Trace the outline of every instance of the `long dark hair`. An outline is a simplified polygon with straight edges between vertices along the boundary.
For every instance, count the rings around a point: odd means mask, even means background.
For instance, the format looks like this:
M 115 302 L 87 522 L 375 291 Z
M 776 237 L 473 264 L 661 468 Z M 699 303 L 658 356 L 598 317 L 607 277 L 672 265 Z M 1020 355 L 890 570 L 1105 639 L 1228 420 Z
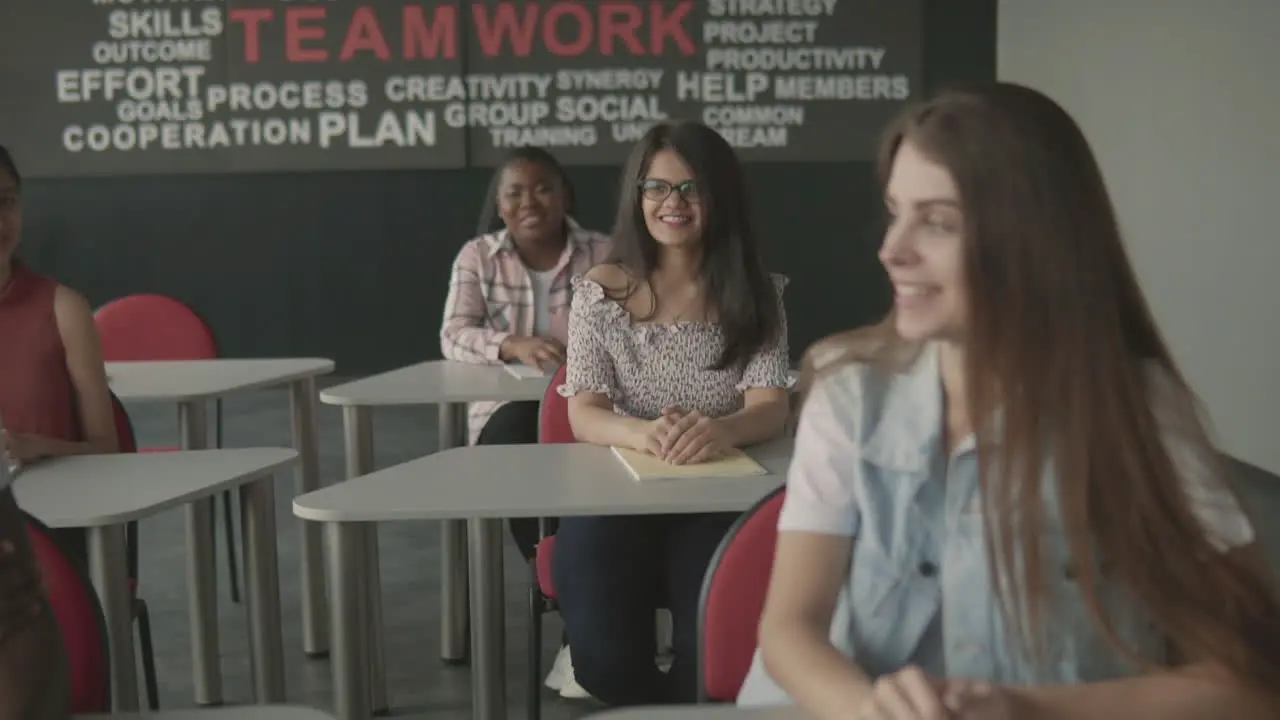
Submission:
M 691 167 L 697 185 L 703 225 L 701 278 L 705 284 L 709 310 L 714 312 L 726 342 L 714 370 L 743 365 L 762 348 L 777 339 L 783 325 L 776 292 L 753 233 L 743 172 L 735 152 L 719 133 L 699 122 L 681 121 L 655 124 L 635 146 L 623 170 L 620 199 L 613 231 L 613 254 L 610 262 L 620 265 L 637 279 L 648 279 L 657 267 L 660 246 L 647 229 L 639 185 L 644 178 L 655 154 L 670 148 Z
M 881 148 L 880 173 L 884 184 L 904 142 L 948 169 L 956 185 L 964 214 L 964 272 L 970 318 L 964 347 L 968 410 L 978 432 L 985 531 L 992 568 L 1017 584 L 996 583 L 1007 617 L 1024 632 L 1016 633 L 1036 650 L 1049 621 L 1051 559 L 1041 537 L 1049 525 L 1040 481 L 1046 458 L 1052 458 L 1061 517 L 1080 591 L 1096 623 L 1114 646 L 1147 667 L 1167 665 L 1167 659 L 1144 656 L 1120 639 L 1102 601 L 1102 581 L 1114 582 L 1142 607 L 1176 648 L 1191 658 L 1217 661 L 1258 690 L 1274 698 L 1280 685 L 1280 599 L 1264 570 L 1249 553 L 1218 552 L 1195 513 L 1162 431 L 1175 427 L 1177 439 L 1212 455 L 1212 445 L 1196 401 L 1159 332 L 1127 256 L 1102 173 L 1080 128 L 1058 104 L 1034 90 L 1005 82 L 954 89 L 907 111 L 890 129 Z M 890 320 L 825 343 L 844 349 L 845 359 L 898 362 L 911 354 Z M 822 364 L 825 351 L 811 353 L 807 365 Z M 983 421 L 1003 413 L 1000 431 Z M 1165 378 L 1161 384 L 1150 381 L 1152 366 Z
M 504 171 L 514 163 L 525 162 L 540 165 L 558 178 L 565 194 L 565 217 L 572 216 L 575 198 L 573 186 L 565 170 L 558 160 L 549 152 L 539 147 L 520 147 L 509 152 L 495 170 L 486 193 L 486 198 L 478 221 L 477 234 L 482 235 L 499 231 L 505 226 L 497 211 L 498 195 Z
M 22 179 L 15 162 L 9 150 L 4 146 L 0 144 L 0 170 L 4 171 L 11 175 L 11 176 L 20 189 L 22 183 Z

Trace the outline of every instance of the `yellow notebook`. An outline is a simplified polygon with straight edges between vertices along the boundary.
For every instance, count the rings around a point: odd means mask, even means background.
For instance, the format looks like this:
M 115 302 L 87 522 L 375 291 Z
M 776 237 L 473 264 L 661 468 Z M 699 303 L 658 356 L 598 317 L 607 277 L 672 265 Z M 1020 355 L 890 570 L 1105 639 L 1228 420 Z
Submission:
M 757 476 L 767 474 L 767 470 L 740 449 L 732 449 L 717 459 L 699 464 L 674 465 L 652 455 L 614 446 L 612 452 L 628 470 L 635 480 L 640 481 L 687 478 L 734 477 Z

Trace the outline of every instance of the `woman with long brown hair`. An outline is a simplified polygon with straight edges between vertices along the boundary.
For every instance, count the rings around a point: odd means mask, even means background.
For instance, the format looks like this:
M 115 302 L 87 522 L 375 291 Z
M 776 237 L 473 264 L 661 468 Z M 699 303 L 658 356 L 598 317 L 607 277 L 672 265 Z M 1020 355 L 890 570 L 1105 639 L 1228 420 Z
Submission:
M 895 290 L 895 308 L 885 324 L 828 339 L 809 353 L 809 385 L 780 524 L 774 571 L 760 631 L 760 650 L 738 701 L 745 705 L 797 703 L 819 718 L 914 720 L 1275 718 L 1280 687 L 1280 602 L 1255 552 L 1252 527 L 1229 489 L 1191 392 L 1159 334 L 1126 255 L 1101 172 L 1080 129 L 1058 105 L 1038 92 L 1008 83 L 952 90 L 905 113 L 885 137 L 880 164 L 889 222 L 879 254 Z

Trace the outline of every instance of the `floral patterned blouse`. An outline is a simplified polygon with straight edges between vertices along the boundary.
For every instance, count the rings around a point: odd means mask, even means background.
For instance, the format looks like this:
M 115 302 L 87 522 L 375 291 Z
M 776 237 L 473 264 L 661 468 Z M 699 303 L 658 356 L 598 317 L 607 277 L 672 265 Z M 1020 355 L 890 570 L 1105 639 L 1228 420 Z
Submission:
M 743 408 L 746 388 L 788 388 L 794 383 L 790 376 L 786 318 L 782 298 L 787 278 L 774 274 L 773 280 L 780 312 L 781 326 L 778 339 L 762 349 L 743 366 L 721 370 L 712 369 L 724 347 L 724 340 L 720 326 L 713 322 L 684 322 L 665 324 L 637 322 L 621 304 L 607 296 L 601 285 L 584 277 L 574 277 L 570 314 L 566 381 L 557 391 L 566 398 L 581 392 L 604 394 L 613 401 L 616 413 L 647 420 L 656 419 L 666 407 L 675 406 L 698 411 L 710 417 L 723 417 Z

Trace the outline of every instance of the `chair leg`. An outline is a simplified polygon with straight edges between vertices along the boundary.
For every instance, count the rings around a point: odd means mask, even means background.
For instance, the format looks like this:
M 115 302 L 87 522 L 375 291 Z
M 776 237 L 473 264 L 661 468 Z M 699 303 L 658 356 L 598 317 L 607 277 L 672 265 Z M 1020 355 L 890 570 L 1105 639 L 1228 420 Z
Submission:
M 152 635 L 149 619 L 149 611 L 146 604 L 143 600 L 135 598 L 133 602 L 134 615 L 138 625 L 139 639 L 142 654 L 145 688 L 149 708 L 153 711 L 159 711 L 158 683 Z
M 235 536 L 236 530 L 234 520 L 234 496 L 230 490 L 222 492 L 222 501 L 224 513 L 225 534 L 230 594 L 233 603 L 240 603 L 241 597 L 239 583 L 237 546 Z
M 240 603 L 241 599 L 239 582 L 238 559 L 236 548 L 234 516 L 234 497 L 232 491 L 223 491 L 222 497 L 225 529 L 230 594 L 233 603 Z M 221 449 L 223 445 L 223 409 L 221 400 L 216 400 L 215 405 L 215 436 L 214 447 Z
M 542 645 L 543 599 L 538 585 L 536 565 L 533 565 L 532 581 L 529 588 L 528 601 L 528 657 L 527 680 L 527 717 L 531 720 L 540 720 L 541 712 L 541 691 L 542 681 L 540 667 Z

